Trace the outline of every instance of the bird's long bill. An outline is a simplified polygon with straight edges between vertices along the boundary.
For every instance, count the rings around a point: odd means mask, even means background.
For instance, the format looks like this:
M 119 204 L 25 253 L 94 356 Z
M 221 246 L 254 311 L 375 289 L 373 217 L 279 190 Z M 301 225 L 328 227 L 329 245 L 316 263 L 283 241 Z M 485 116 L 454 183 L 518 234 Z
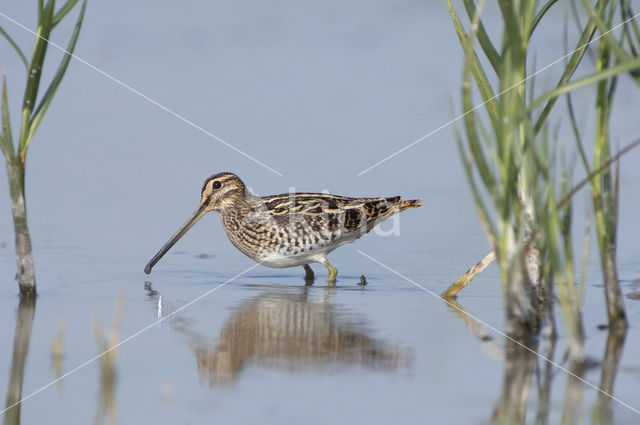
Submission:
M 202 216 L 207 212 L 204 205 L 200 205 L 200 206 L 193 214 L 180 228 L 165 244 L 151 260 L 149 261 L 144 270 L 146 274 L 150 273 L 152 268 L 169 250 Z

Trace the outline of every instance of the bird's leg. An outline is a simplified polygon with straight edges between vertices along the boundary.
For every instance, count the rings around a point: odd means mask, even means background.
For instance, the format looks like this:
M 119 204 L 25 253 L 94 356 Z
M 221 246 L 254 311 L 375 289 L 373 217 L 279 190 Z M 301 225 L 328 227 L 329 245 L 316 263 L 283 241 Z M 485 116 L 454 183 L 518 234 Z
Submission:
M 303 266 L 305 271 L 305 280 L 308 281 L 313 281 L 315 277 L 314 274 L 313 270 L 311 268 L 308 264 L 304 264 Z
M 327 268 L 329 273 L 328 277 L 328 281 L 330 285 L 335 285 L 336 278 L 338 272 L 336 268 L 330 264 L 326 258 L 325 258 L 320 262 Z

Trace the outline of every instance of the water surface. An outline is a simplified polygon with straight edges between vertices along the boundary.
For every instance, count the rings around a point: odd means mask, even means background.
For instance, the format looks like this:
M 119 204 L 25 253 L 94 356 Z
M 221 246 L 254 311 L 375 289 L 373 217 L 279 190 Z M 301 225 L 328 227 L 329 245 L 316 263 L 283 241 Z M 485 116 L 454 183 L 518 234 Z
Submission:
M 603 422 L 638 423 L 638 414 L 511 343 L 457 308 L 503 330 L 501 286 L 496 268 L 489 268 L 462 293 L 455 308 L 356 252 L 357 248 L 437 295 L 488 250 L 458 159 L 452 130 L 446 129 L 359 178 L 357 173 L 450 120 L 459 96 L 461 54 L 444 2 L 231 2 L 110 2 L 90 2 L 76 54 L 278 171 L 280 177 L 78 62 L 73 63 L 54 103 L 32 144 L 27 169 L 27 191 L 39 295 L 35 306 L 18 307 L 13 238 L 6 183 L 0 184 L 0 276 L 0 394 L 6 394 L 21 378 L 24 397 L 100 354 L 99 328 L 107 339 L 119 295 L 123 300 L 119 341 L 166 317 L 118 348 L 112 375 L 95 360 L 20 404 L 21 423 L 285 423 L 516 423 L 559 423 L 563 417 L 591 423 L 593 411 L 603 413 Z M 329 289 L 323 266 L 314 265 L 318 278 L 312 287 L 305 286 L 302 268 L 280 270 L 257 267 L 235 278 L 254 264 L 229 243 L 215 214 L 203 218 L 146 277 L 142 270 L 147 261 L 197 206 L 202 180 L 219 171 L 234 171 L 258 194 L 324 190 L 350 196 L 400 195 L 424 199 L 424 208 L 402 213 L 398 234 L 384 237 L 375 233 L 330 255 L 339 272 L 338 286 Z M 631 327 L 625 341 L 613 339 L 597 326 L 607 322 L 596 252 L 591 252 L 585 296 L 586 364 L 573 366 L 566 361 L 563 327 L 555 348 L 535 341 L 531 347 L 635 408 L 640 408 L 639 301 L 626 300 Z M 640 184 L 639 153 L 634 151 L 622 163 L 619 262 L 624 294 L 638 290 Z M 623 78 L 619 94 L 614 137 L 623 144 L 638 136 L 637 89 Z M 540 35 L 537 64 L 545 64 L 562 55 L 563 8 L 557 8 L 557 30 Z M 10 100 L 18 106 L 23 82 L 20 62 L 6 55 Z M 34 5 L 12 2 L 1 11 L 29 26 L 34 26 Z M 33 41 L 30 35 L 3 20 L 2 26 L 26 46 Z M 51 357 L 60 319 L 64 320 L 61 358 Z M 586 198 L 576 201 L 577 222 L 583 221 Z M 537 80 L 543 85 L 560 71 L 552 69 Z M 586 135 L 593 118 L 582 108 Z M 594 97 L 586 91 L 577 95 L 586 106 Z M 51 49 L 49 60 L 55 65 L 61 55 Z M 368 286 L 357 286 L 362 273 L 367 276 Z M 488 8 L 489 20 L 498 20 L 496 11 Z M 188 304 L 232 278 L 231 282 Z

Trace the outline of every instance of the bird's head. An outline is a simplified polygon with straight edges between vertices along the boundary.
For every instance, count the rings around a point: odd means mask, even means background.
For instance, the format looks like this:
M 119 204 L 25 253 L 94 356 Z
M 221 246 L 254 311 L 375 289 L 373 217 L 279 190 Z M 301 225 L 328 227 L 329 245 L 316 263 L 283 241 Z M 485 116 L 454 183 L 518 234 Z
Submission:
M 204 209 L 204 212 L 215 211 L 220 211 L 235 205 L 238 199 L 244 198 L 246 187 L 239 177 L 232 173 L 228 172 L 222 172 L 214 175 L 205 180 L 201 194 L 201 203 L 200 207 Z

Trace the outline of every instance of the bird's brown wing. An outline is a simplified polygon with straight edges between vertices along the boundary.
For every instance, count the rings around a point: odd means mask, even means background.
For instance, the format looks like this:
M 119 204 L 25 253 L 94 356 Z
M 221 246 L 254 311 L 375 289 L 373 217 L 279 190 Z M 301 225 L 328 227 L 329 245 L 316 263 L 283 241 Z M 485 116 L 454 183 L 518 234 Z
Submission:
M 306 223 L 315 231 L 324 231 L 331 234 L 331 240 L 339 239 L 358 231 L 364 235 L 379 223 L 393 215 L 407 208 L 419 207 L 419 200 L 403 201 L 400 196 L 385 198 L 355 198 L 319 193 L 290 193 L 271 196 L 262 198 L 266 208 L 276 220 L 283 223 L 302 222 Z

